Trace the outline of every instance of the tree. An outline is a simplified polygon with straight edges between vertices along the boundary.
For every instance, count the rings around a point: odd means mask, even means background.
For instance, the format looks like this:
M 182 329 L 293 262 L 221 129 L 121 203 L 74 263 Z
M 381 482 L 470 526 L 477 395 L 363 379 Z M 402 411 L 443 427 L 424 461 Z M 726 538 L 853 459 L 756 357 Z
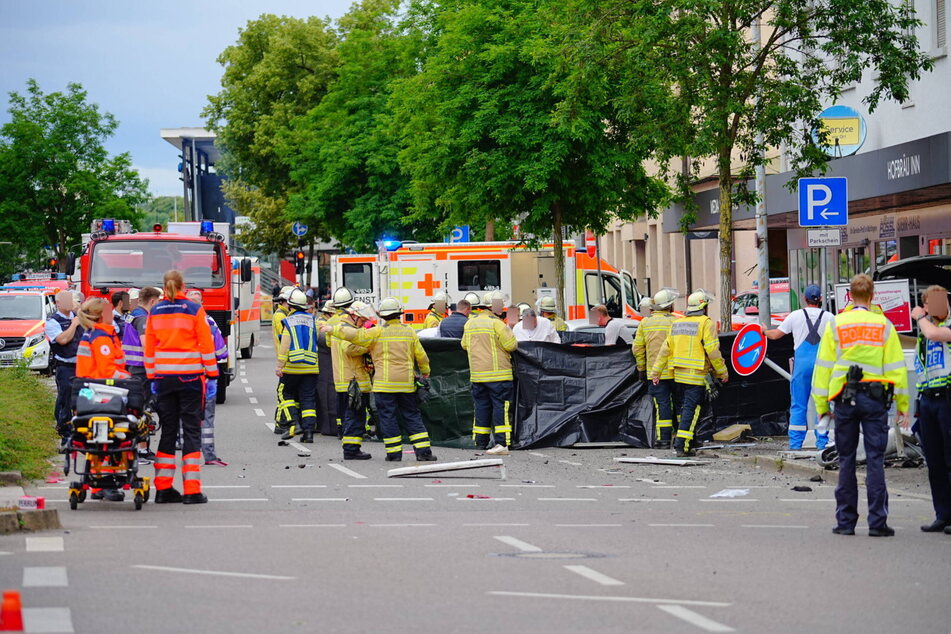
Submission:
M 87 94 L 79 84 L 69 83 L 66 92 L 43 93 L 36 80 L 27 81 L 27 95 L 10 92 L 10 121 L 0 129 L 0 181 L 3 191 L 0 206 L 1 227 L 16 237 L 24 252 L 37 253 L 47 248 L 53 252 L 63 270 L 67 252 L 80 243 L 82 234 L 96 217 L 137 220 L 140 214 L 136 206 L 148 199 L 147 184 L 132 166 L 130 156 L 126 153 L 110 157 L 102 143 L 114 133 L 118 124 L 111 114 L 100 112 L 98 105 L 86 102 Z
M 296 190 L 288 205 L 290 216 L 324 227 L 345 245 L 362 252 L 376 250 L 374 243 L 384 235 L 427 241 L 441 239 L 438 223 L 409 216 L 408 211 L 412 203 L 409 178 L 401 171 L 398 160 L 400 142 L 389 101 L 394 80 L 414 76 L 421 47 L 419 31 L 399 24 L 401 0 L 362 0 L 339 20 L 337 53 L 339 61 L 336 78 L 319 104 L 306 115 L 296 120 L 289 142 L 284 145 Z
M 139 206 L 143 215 L 139 222 L 138 227 L 139 231 L 151 231 L 155 224 L 167 225 L 169 221 L 184 221 L 184 198 L 180 196 L 158 196 Z
M 236 236 L 246 248 L 276 255 L 280 258 L 288 256 L 295 246 L 296 240 L 291 231 L 291 224 L 286 215 L 286 200 L 281 197 L 269 197 L 260 189 L 251 187 L 241 181 L 227 180 L 222 183 L 222 190 L 226 199 L 237 215 L 248 216 L 251 220 L 251 224 L 241 226 Z
M 871 0 L 567 0 L 562 14 L 570 24 L 565 68 L 571 69 L 573 88 L 585 95 L 588 75 L 612 67 L 620 82 L 612 86 L 613 100 L 623 119 L 639 121 L 633 129 L 639 142 L 656 146 L 656 157 L 663 171 L 681 157 L 695 158 L 677 184 L 683 199 L 689 200 L 689 181 L 697 176 L 701 158 L 714 158 L 720 191 L 720 327 L 730 329 L 733 235 L 732 211 L 735 202 L 755 202 L 745 184 L 768 147 L 787 148 L 799 175 L 825 169 L 827 158 L 812 142 L 812 131 L 820 129 L 817 117 L 824 104 L 835 99 L 843 87 L 860 81 L 865 71 L 872 74 L 876 84 L 864 100 L 872 111 L 883 97 L 904 101 L 908 96 L 908 81 L 931 67 L 931 61 L 919 51 L 914 29 L 919 25 L 910 3 Z M 751 29 L 758 20 L 763 25 L 761 42 L 751 41 Z M 652 87 L 650 101 L 643 100 L 644 86 Z
M 663 194 L 663 186 L 646 175 L 641 163 L 651 149 L 630 144 L 630 126 L 618 118 L 614 105 L 608 100 L 577 98 L 570 120 L 558 115 L 557 105 L 564 100 L 558 42 L 549 38 L 552 27 L 548 19 L 556 0 L 449 0 L 431 8 L 421 19 L 436 39 L 418 74 L 400 82 L 394 92 L 394 107 L 405 147 L 399 158 L 412 179 L 416 215 L 424 218 L 434 206 L 452 223 L 517 222 L 524 233 L 553 239 L 560 301 L 564 302 L 564 256 L 561 244 L 565 233 L 590 228 L 602 233 L 613 218 L 629 219 L 654 211 Z

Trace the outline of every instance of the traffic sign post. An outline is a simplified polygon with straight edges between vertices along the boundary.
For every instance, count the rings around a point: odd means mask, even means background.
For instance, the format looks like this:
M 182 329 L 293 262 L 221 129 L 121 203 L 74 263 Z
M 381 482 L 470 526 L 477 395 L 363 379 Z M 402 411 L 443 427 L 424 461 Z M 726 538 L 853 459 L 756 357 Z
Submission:
M 292 233 L 298 237 L 302 237 L 306 235 L 309 229 L 307 225 L 299 222 L 295 222 L 292 226 Z
M 786 379 L 791 380 L 791 374 L 766 357 L 767 339 L 759 324 L 748 324 L 738 331 L 731 350 L 731 363 L 735 372 L 741 376 L 748 376 L 756 371 L 761 365 L 765 364 Z
M 843 177 L 831 177 L 829 178 L 802 178 L 798 180 L 799 192 L 799 226 L 804 227 L 843 226 L 848 225 L 848 198 L 847 179 Z

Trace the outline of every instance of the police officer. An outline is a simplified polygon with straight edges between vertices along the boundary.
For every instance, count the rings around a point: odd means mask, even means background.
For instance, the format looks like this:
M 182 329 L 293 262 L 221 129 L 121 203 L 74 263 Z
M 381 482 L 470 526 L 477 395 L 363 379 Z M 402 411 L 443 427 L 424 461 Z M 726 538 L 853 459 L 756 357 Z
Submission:
M 332 332 L 333 338 L 340 338 L 368 349 L 373 361 L 375 370 L 372 387 L 384 441 L 387 461 L 400 461 L 402 457 L 402 434 L 397 416 L 402 418 L 418 461 L 435 461 L 436 457 L 432 454 L 430 437 L 421 418 L 416 393 L 416 368 L 423 378 L 428 378 L 430 370 L 428 358 L 414 330 L 400 321 L 404 308 L 397 299 L 391 297 L 381 300 L 379 314 L 384 321 L 383 325 L 370 328 L 353 328 L 341 323 L 332 326 L 324 325 L 322 330 Z M 361 307 L 364 315 L 369 316 L 369 307 Z
M 542 298 L 538 301 L 540 314 L 551 321 L 556 331 L 559 332 L 567 331 L 568 327 L 564 320 L 556 314 L 556 303 L 553 297 L 547 296 Z
M 669 335 L 676 317 L 671 312 L 674 302 L 679 296 L 675 289 L 665 289 L 659 291 L 652 300 L 647 298 L 653 308 L 652 314 L 641 321 L 638 326 L 632 347 L 641 381 L 647 381 L 648 369 L 652 368 L 663 345 Z M 655 447 L 670 449 L 674 423 L 674 383 L 672 366 L 668 365 L 661 374 L 657 384 L 650 383 L 648 389 L 653 401 L 655 412 Z
M 475 419 L 473 427 L 473 436 L 477 449 L 485 450 L 488 446 L 490 433 L 494 435 L 496 445 L 490 452 L 505 454 L 511 443 L 512 428 L 510 411 L 513 395 L 513 379 L 511 354 L 517 347 L 517 339 L 501 318 L 504 308 L 504 295 L 498 291 L 485 294 L 482 304 L 490 307 L 466 323 L 460 346 L 468 352 L 471 386 L 475 409 Z
M 45 324 L 45 333 L 51 344 L 51 352 L 55 367 L 55 381 L 57 389 L 55 408 L 55 420 L 57 429 L 62 435 L 68 433 L 67 426 L 71 419 L 70 403 L 72 388 L 72 381 L 76 374 L 77 352 L 84 333 L 79 317 L 73 313 L 75 307 L 73 294 L 68 291 L 61 291 L 54 296 L 57 310 Z
M 904 422 L 908 411 L 907 372 L 899 338 L 892 324 L 882 315 L 873 312 L 869 309 L 875 286 L 868 275 L 860 274 L 851 279 L 850 292 L 855 308 L 835 316 L 828 324 L 821 338 L 813 379 L 813 393 L 819 417 L 827 417 L 832 401 L 834 404 L 836 445 L 839 457 L 839 477 L 835 491 L 837 524 L 832 532 L 842 535 L 853 535 L 858 518 L 858 491 L 855 472 L 856 453 L 861 428 L 864 439 L 867 460 L 866 475 L 869 515 L 869 536 L 893 536 L 895 531 L 887 525 L 888 499 L 884 469 L 884 453 L 887 445 L 888 411 L 894 396 L 900 422 Z
M 294 437 L 298 419 L 302 430 L 301 443 L 313 443 L 317 420 L 316 403 L 318 364 L 316 320 L 313 315 L 307 311 L 308 299 L 305 293 L 299 289 L 294 289 L 290 294 L 288 304 L 291 312 L 283 319 L 275 373 L 282 381 L 284 398 L 296 402 L 289 409 L 293 421 L 288 431 L 289 437 Z
M 706 379 L 711 368 L 722 382 L 728 381 L 728 373 L 719 348 L 719 342 L 713 322 L 706 314 L 711 296 L 701 289 L 691 294 L 688 298 L 686 315 L 674 321 L 671 327 L 671 332 L 662 345 L 649 376 L 655 386 L 659 386 L 665 370 L 671 366 L 677 395 L 681 408 L 674 446 L 678 457 L 695 455 L 694 445 L 696 425 L 699 419 L 706 390 Z
M 471 306 L 470 300 L 464 298 L 458 301 L 454 311 L 439 324 L 439 336 L 445 338 L 452 338 L 461 339 L 463 334 L 465 325 L 470 318 Z
M 433 300 L 429 307 L 429 312 L 424 320 L 423 329 L 437 328 L 446 317 L 447 307 L 449 299 L 448 295 L 444 293 L 439 293 L 433 297 Z
M 917 321 L 919 328 L 916 362 L 919 398 L 917 410 L 919 431 L 922 438 L 936 518 L 931 524 L 922 526 L 921 531 L 951 533 L 951 319 L 949 315 L 948 290 L 939 286 L 931 286 L 923 294 L 923 307 L 916 307 L 912 312 L 912 318 Z

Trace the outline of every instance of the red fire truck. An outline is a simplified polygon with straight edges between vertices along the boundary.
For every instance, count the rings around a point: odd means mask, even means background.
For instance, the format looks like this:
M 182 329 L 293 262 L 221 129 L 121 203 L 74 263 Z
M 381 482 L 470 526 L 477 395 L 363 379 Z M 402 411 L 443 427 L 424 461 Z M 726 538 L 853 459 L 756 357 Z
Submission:
M 169 231 L 163 233 L 161 225 L 154 226 L 152 232 L 136 232 L 126 220 L 100 219 L 93 222 L 79 260 L 80 289 L 86 298 L 97 296 L 108 298 L 116 291 L 151 286 L 161 289 L 165 271 L 176 269 L 182 272 L 187 287 L 202 290 L 204 308 L 215 321 L 228 342 L 229 361 L 219 366 L 220 374 L 217 403 L 225 402 L 227 386 L 234 377 L 237 358 L 240 326 L 232 273 L 232 259 L 227 246 L 229 224 L 208 221 L 169 223 Z M 235 281 L 240 284 L 250 283 L 253 278 L 251 258 L 241 258 Z M 67 274 L 75 275 L 76 259 L 72 254 L 67 264 Z

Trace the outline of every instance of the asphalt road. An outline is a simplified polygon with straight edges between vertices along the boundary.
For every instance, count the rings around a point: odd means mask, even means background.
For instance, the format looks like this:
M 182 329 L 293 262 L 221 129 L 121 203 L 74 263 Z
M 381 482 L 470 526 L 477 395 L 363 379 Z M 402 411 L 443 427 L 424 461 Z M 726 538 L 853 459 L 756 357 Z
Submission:
M 0 587 L 22 590 L 28 632 L 80 632 L 502 632 L 794 632 L 951 632 L 951 536 L 922 534 L 917 527 L 933 517 L 925 489 L 892 491 L 890 523 L 899 531 L 894 539 L 833 536 L 832 485 L 724 459 L 688 468 L 617 464 L 615 455 L 647 455 L 650 451 L 544 449 L 505 456 L 507 480 L 495 468 L 402 479 L 387 478 L 382 445 L 370 443 L 371 462 L 343 462 L 337 438 L 319 437 L 308 457 L 292 446 L 280 447 L 268 426 L 274 406 L 273 350 L 261 348 L 241 368 L 241 376 L 218 411 L 217 451 L 231 466 L 201 471 L 210 504 L 191 507 L 149 504 L 137 513 L 130 503 L 86 502 L 77 512 L 67 509 L 65 483 L 34 487 L 60 510 L 64 530 L 28 536 L 0 536 Z M 440 461 L 469 460 L 473 452 L 435 448 Z M 736 497 L 711 497 L 726 490 L 740 490 Z M 796 484 L 812 486 L 812 492 L 793 492 Z M 416 465 L 409 452 L 401 466 Z

